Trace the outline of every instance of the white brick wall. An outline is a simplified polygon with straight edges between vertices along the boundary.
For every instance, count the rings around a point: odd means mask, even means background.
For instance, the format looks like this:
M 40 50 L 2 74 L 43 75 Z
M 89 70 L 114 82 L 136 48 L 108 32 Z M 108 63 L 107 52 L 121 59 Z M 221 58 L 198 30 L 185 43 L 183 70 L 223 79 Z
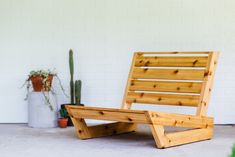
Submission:
M 235 1 L 231 0 L 222 1 L 218 0 L 131 0 L 82 0 L 62 1 L 48 0 L 34 1 L 0 0 L 0 71 L 1 75 L 0 84 L 0 104 L 1 108 L 0 113 L 0 122 L 27 122 L 27 104 L 23 100 L 26 91 L 19 89 L 27 74 L 31 69 L 50 68 L 56 67 L 67 89 L 69 77 L 67 52 L 69 48 L 73 48 L 76 53 L 76 78 L 82 79 L 83 83 L 82 101 L 89 106 L 116 107 L 120 106 L 133 51 L 157 51 L 216 50 L 221 51 L 212 99 L 210 105 L 209 114 L 216 117 L 216 123 L 235 123 L 235 101 L 234 97 L 235 91 L 234 75 L 235 43 L 235 13 L 234 9 Z M 162 107 L 155 108 L 162 111 L 182 112 L 188 109 L 182 110 L 176 108 Z M 58 94 L 58 98 L 59 103 L 68 102 L 64 97 Z M 191 114 L 194 110 L 189 109 Z

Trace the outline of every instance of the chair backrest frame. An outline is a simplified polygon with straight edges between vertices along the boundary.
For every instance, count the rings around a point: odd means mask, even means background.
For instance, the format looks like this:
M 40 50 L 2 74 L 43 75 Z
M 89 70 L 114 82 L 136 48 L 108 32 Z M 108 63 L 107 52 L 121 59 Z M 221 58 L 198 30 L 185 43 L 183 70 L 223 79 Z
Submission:
M 218 58 L 219 53 L 212 51 L 208 51 L 206 52 L 134 52 L 133 58 L 129 74 L 121 108 L 124 109 L 130 109 L 133 103 L 153 104 L 162 105 L 167 105 L 188 106 L 197 107 L 197 111 L 196 115 L 200 116 L 204 116 L 206 115 L 213 82 L 213 79 Z

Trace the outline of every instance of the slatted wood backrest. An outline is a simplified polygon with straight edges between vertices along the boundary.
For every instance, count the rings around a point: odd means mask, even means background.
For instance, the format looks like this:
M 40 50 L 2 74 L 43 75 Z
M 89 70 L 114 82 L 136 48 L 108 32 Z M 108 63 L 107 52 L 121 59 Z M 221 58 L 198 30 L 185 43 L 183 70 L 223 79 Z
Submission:
M 206 115 L 212 84 L 215 68 L 217 62 L 218 54 L 217 52 L 136 52 L 134 55 L 130 72 L 123 100 L 123 104 L 122 108 L 127 109 L 131 108 L 132 103 L 151 104 L 167 105 L 188 106 L 197 107 L 197 115 L 202 116 Z

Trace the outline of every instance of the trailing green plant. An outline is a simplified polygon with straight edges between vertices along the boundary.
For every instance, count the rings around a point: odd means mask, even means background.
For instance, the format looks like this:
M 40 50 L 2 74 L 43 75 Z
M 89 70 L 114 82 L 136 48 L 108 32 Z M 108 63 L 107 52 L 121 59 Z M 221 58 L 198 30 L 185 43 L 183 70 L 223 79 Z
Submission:
M 59 113 L 60 111 L 60 117 L 63 118 L 68 118 L 69 116 L 67 111 L 64 107 L 63 109 L 60 109 Z
M 51 92 L 54 96 L 56 93 L 52 86 L 51 85 L 49 81 L 49 77 L 50 75 L 56 78 L 57 78 L 60 87 L 63 93 L 66 97 L 68 97 L 63 87 L 60 79 L 57 74 L 53 71 L 49 70 L 36 70 L 38 71 L 32 70 L 29 74 L 25 82 L 22 87 L 26 86 L 27 92 L 26 96 L 24 100 L 27 100 L 28 98 L 29 93 L 32 88 L 31 78 L 33 77 L 40 76 L 42 79 L 42 86 L 43 88 L 42 93 L 45 99 L 46 103 L 49 107 L 52 112 L 54 109 L 51 103 L 49 93 L 44 92 L 47 91 L 51 91 Z
M 73 52 L 71 48 L 69 51 L 69 60 L 70 76 L 70 96 L 71 100 L 70 103 L 72 104 L 81 105 L 81 93 L 82 81 L 80 80 L 75 80 L 75 84 L 74 81 L 74 65 Z
M 232 151 L 229 157 L 235 157 L 235 143 L 232 148 Z

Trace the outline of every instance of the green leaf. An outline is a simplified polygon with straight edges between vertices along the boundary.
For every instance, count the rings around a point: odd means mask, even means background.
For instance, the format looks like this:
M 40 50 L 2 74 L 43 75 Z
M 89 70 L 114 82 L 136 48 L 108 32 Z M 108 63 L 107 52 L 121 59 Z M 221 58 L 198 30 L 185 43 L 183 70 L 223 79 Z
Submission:
M 235 157 L 235 143 L 232 148 L 232 151 L 229 157 Z

